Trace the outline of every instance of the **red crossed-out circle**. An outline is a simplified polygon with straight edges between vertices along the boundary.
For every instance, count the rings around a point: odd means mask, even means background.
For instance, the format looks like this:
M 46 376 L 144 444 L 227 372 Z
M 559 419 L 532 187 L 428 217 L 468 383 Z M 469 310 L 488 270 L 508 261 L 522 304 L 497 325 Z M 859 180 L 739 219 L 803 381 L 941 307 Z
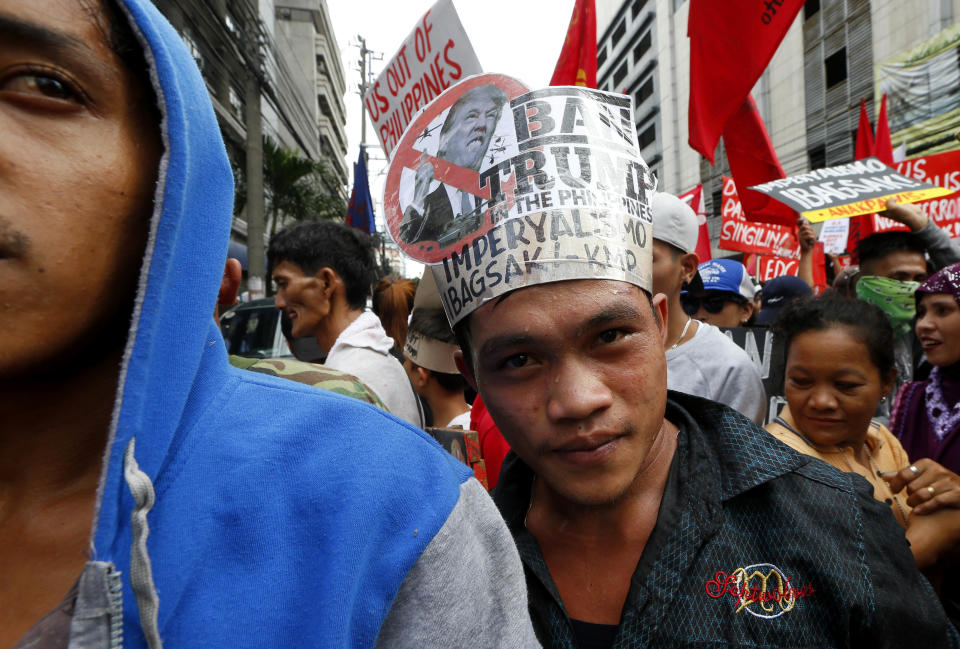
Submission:
M 482 236 L 486 235 L 493 225 L 493 221 L 488 214 L 484 214 L 483 222 L 478 230 L 444 247 L 435 241 L 420 241 L 413 243 L 406 243 L 399 238 L 399 230 L 404 217 L 399 197 L 401 176 L 404 169 L 417 170 L 424 161 L 433 164 L 435 180 L 486 200 L 490 200 L 490 187 L 480 188 L 478 171 L 458 166 L 415 149 L 414 145 L 420 135 L 436 117 L 453 105 L 467 91 L 478 86 L 493 85 L 505 92 L 509 100 L 530 91 L 527 87 L 516 79 L 500 74 L 481 74 L 467 79 L 448 89 L 427 106 L 408 126 L 394 150 L 394 156 L 388 171 L 383 202 L 387 228 L 398 246 L 410 257 L 424 263 L 437 263 L 454 251 Z M 510 111 L 509 105 L 505 105 L 503 110 Z

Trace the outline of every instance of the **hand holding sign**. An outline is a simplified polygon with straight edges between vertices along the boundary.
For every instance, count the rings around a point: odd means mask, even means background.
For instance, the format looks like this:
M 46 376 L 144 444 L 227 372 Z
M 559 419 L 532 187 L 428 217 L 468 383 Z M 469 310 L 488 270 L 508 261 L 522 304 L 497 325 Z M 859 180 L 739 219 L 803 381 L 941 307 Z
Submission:
M 915 232 L 926 226 L 929 220 L 925 213 L 918 206 L 911 204 L 900 204 L 894 199 L 889 199 L 886 203 L 886 210 L 880 213 L 880 215 L 903 224 L 907 226 L 911 232 Z
M 810 222 L 800 216 L 797 221 L 798 228 L 797 235 L 800 244 L 801 254 L 809 253 L 813 248 L 817 240 L 816 234 Z

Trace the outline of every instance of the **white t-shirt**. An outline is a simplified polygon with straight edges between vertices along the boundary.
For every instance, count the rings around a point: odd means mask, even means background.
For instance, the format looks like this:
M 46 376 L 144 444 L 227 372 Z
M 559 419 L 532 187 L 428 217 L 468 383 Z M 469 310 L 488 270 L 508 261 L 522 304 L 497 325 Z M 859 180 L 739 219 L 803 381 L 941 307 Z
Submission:
M 726 336 L 717 327 L 698 321 L 698 328 L 693 338 L 678 347 L 666 350 L 667 372 L 667 385 L 669 389 L 713 400 L 735 409 L 762 426 L 765 419 L 767 405 L 766 395 L 760 372 L 747 353 Z

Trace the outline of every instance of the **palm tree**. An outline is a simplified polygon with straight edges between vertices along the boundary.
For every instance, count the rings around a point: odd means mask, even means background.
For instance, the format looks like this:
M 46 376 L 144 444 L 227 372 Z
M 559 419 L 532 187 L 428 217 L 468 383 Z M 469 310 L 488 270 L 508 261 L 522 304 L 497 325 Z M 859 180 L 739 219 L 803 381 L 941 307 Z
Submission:
M 264 168 L 264 186 L 268 212 L 271 216 L 271 237 L 275 234 L 281 215 L 295 220 L 320 219 L 342 217 L 347 209 L 341 191 L 337 191 L 338 184 L 322 162 L 316 162 L 278 145 L 270 136 L 265 136 L 263 146 Z

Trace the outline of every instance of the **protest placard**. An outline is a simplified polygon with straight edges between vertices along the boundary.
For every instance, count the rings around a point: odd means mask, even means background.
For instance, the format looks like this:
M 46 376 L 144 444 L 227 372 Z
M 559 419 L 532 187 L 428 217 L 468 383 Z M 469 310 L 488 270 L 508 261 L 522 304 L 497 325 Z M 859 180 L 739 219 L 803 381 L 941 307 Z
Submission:
M 582 238 L 586 233 L 604 233 L 613 214 L 651 224 L 648 196 L 655 190 L 655 179 L 639 156 L 630 97 L 579 87 L 555 87 L 529 92 L 517 81 L 501 75 L 479 75 L 463 81 L 426 107 L 410 126 L 397 145 L 387 178 L 383 205 L 388 229 L 404 253 L 423 263 L 436 263 L 482 238 L 499 222 L 517 219 L 542 244 L 543 228 L 521 218 L 552 209 L 561 223 L 569 223 L 569 235 Z M 559 225 L 551 244 L 567 235 Z M 502 236 L 513 238 L 515 223 Z M 561 246 L 558 252 L 573 254 Z
M 799 259 L 800 248 L 795 229 L 779 225 L 755 222 L 746 219 L 738 197 L 734 180 L 729 177 L 723 177 L 721 234 L 718 247 L 722 249 L 750 253 L 757 253 Z
M 901 175 L 875 158 L 871 157 L 840 166 L 818 169 L 799 175 L 777 180 L 751 187 L 794 208 L 810 221 L 815 222 L 874 213 L 885 209 L 887 199 L 895 198 L 899 203 L 911 203 L 951 194 L 950 190 L 919 180 Z
M 746 352 L 759 371 L 768 400 L 767 424 L 776 418 L 786 401 L 784 397 L 784 384 L 785 352 L 782 341 L 776 340 L 772 332 L 767 327 L 736 327 L 732 328 L 720 328 L 723 333 Z
M 850 221 L 847 219 L 834 219 L 824 223 L 819 235 L 818 240 L 823 243 L 825 252 L 832 254 L 842 254 L 846 252 L 849 230 Z
M 902 175 L 948 189 L 953 193 L 933 199 L 917 202 L 916 206 L 923 210 L 926 215 L 952 238 L 960 238 L 960 150 L 945 152 L 912 158 L 896 163 L 895 167 Z M 886 218 L 877 217 L 877 231 L 897 229 L 906 230 L 905 226 Z
M 417 111 L 458 81 L 483 71 L 451 0 L 439 0 L 423 16 L 364 96 L 364 103 L 374 129 L 387 156 L 391 157 L 393 149 Z

